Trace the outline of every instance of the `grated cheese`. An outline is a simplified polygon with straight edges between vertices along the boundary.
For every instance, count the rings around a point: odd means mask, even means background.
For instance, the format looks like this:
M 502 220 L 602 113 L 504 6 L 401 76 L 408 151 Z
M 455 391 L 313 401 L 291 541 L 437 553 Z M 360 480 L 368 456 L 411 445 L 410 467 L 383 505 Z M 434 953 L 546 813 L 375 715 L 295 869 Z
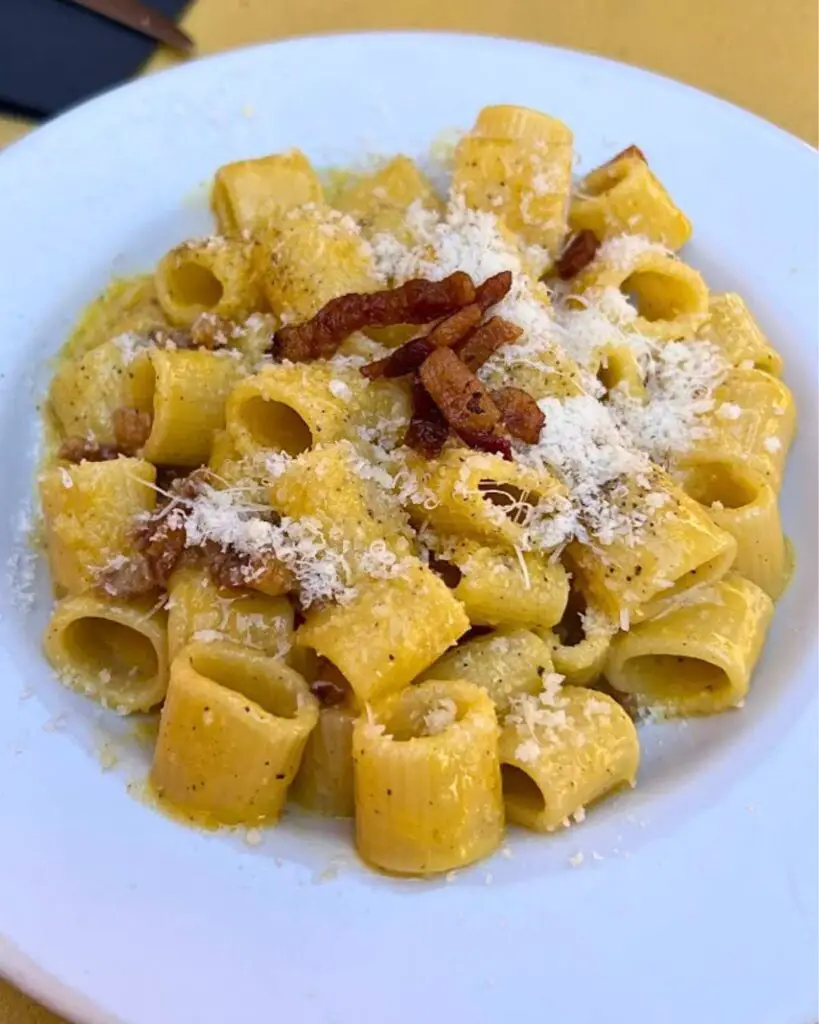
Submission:
M 456 721 L 457 713 L 457 706 L 451 698 L 441 698 L 423 715 L 423 722 L 424 730 L 422 735 L 429 736 L 434 736 L 443 732 Z
M 723 402 L 716 410 L 716 417 L 723 420 L 735 420 L 739 418 L 742 411 L 740 406 L 734 403 Z
M 349 402 L 353 398 L 353 393 L 348 384 L 341 380 L 337 379 L 333 379 L 329 382 L 328 387 L 332 395 L 345 402 Z
M 34 584 L 36 576 L 37 554 L 33 547 L 35 528 L 35 521 L 31 503 L 27 503 L 19 510 L 14 530 L 14 539 L 11 553 L 6 561 L 6 577 L 13 604 L 21 610 L 30 610 L 35 602 Z
M 604 263 L 625 271 L 630 271 L 645 254 L 653 254 L 665 257 L 672 255 L 669 250 L 661 244 L 650 241 L 645 235 L 623 234 L 609 238 L 602 243 L 595 256 L 595 262 Z
M 301 599 L 305 607 L 322 600 L 335 600 L 343 604 L 352 599 L 357 591 L 349 585 L 351 570 L 343 555 L 329 545 L 317 520 L 307 517 L 297 520 L 284 516 L 277 524 L 261 517 L 271 511 L 265 507 L 244 504 L 235 490 L 229 489 L 218 491 L 205 485 L 202 494 L 191 502 L 188 515 L 179 519 L 186 530 L 186 545 L 196 547 L 210 541 L 248 556 L 271 554 L 292 572 L 299 584 Z
M 225 639 L 225 634 L 219 630 L 209 629 L 203 629 L 194 632 L 191 638 L 193 641 L 197 641 L 205 643 L 209 643 L 218 642 Z
M 567 486 L 574 513 L 573 533 L 584 541 L 595 539 L 606 545 L 618 536 L 628 535 L 639 522 L 637 512 L 624 512 L 617 487 L 609 486 L 626 477 L 636 478 L 651 471 L 649 458 L 627 444 L 608 410 L 591 396 L 581 395 L 564 399 L 544 398 L 537 404 L 546 417 L 539 443 L 522 452 L 521 460 L 537 469 L 551 471 Z
M 396 283 L 419 276 L 437 280 L 461 269 L 477 282 L 506 269 L 514 274 L 510 292 L 492 311 L 520 326 L 524 332 L 517 343 L 501 347 L 479 371 L 480 378 L 491 382 L 516 367 L 531 367 L 540 373 L 565 372 L 579 380 L 586 393 L 567 399 L 543 398 L 539 404 L 547 419 L 543 434 L 536 446 L 516 445 L 520 460 L 555 473 L 569 489 L 568 505 L 556 503 L 533 514 L 523 549 L 553 550 L 573 537 L 609 545 L 616 537 L 636 538 L 650 516 L 640 508 L 626 510 L 624 490 L 616 485 L 633 478 L 648 498 L 651 460 L 662 463 L 709 432 L 700 419 L 714 408 L 712 394 L 728 367 L 717 349 L 706 341 L 659 342 L 638 332 L 638 312 L 619 288 L 605 287 L 578 298 L 560 283 L 552 287 L 552 306 L 542 285 L 526 272 L 538 259 L 513 245 L 493 212 L 469 210 L 456 195 L 440 219 L 416 201 L 407 212 L 407 224 L 415 243 L 408 246 L 387 233 L 372 239 L 373 259 L 381 279 Z M 610 345 L 626 347 L 634 356 L 645 387 L 645 400 L 632 397 L 624 388 L 615 388 L 608 394 L 596 378 L 605 351 Z M 604 241 L 595 259 L 628 271 L 647 254 L 670 257 L 668 249 L 639 235 L 623 235 Z M 549 181 L 536 179 L 545 189 Z

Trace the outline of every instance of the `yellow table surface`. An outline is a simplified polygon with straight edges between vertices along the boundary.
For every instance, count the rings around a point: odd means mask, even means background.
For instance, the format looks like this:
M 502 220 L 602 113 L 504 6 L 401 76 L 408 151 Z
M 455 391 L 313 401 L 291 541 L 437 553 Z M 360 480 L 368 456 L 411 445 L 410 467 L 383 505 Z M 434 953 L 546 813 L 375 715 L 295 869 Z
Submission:
M 819 18 L 816 0 L 632 0 L 501 0 L 304 0 L 290 4 L 273 0 L 196 0 L 183 23 L 197 42 L 198 53 L 208 53 L 258 42 L 302 34 L 373 29 L 434 29 L 514 36 L 592 52 L 654 70 L 709 91 L 761 115 L 815 145 L 817 141 L 817 57 Z M 62 1024 L 59 1019 L 0 981 L 0 1024 Z M 22 122 L 0 118 L 0 147 L 24 134 L 30 127 Z M 177 58 L 160 52 L 149 65 L 150 70 L 170 66 Z

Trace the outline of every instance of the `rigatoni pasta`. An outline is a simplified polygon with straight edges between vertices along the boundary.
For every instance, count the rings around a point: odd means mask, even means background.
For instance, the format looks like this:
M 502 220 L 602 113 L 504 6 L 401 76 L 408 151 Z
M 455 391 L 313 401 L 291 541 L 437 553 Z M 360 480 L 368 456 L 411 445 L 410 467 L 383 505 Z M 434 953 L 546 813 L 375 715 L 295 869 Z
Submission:
M 509 822 L 542 833 L 579 824 L 597 801 L 637 780 L 640 719 L 712 714 L 742 707 L 791 563 L 777 502 L 797 416 L 775 345 L 736 293 L 711 294 L 702 275 L 678 255 L 693 227 L 635 145 L 572 184 L 573 132 L 550 115 L 511 105 L 484 108 L 452 154 L 448 187 L 441 189 L 405 154 L 359 171 L 337 169 L 320 175 L 298 149 L 236 161 L 217 170 L 210 199 L 219 234 L 174 245 L 151 274 L 114 284 L 87 310 L 57 359 L 46 415 L 55 440 L 39 476 L 45 542 L 57 601 L 44 639 L 45 654 L 64 684 L 121 713 L 161 711 L 150 782 L 162 805 L 207 825 L 273 826 L 292 802 L 323 815 L 354 818 L 357 852 L 376 869 L 403 875 L 447 873 L 495 852 Z
M 432 680 L 396 693 L 356 722 L 352 738 L 356 794 L 356 845 L 363 858 L 379 868 L 401 874 L 427 874 L 460 868 L 493 852 L 502 840 L 504 819 L 498 752 L 498 728 L 493 704 L 485 690 L 464 681 L 441 682 Z
M 587 806 L 622 785 L 634 785 L 639 763 L 639 743 L 634 725 L 624 710 L 607 695 L 565 685 L 557 695 L 545 691 L 548 699 L 523 698 L 506 725 L 499 741 L 506 810 L 509 820 L 539 832 L 550 832 L 570 822 L 570 818 L 582 820 Z
M 172 663 L 168 693 L 162 712 L 151 776 L 157 795 L 187 812 L 218 823 L 257 823 L 278 817 L 297 770 L 305 744 L 317 721 L 318 707 L 303 678 L 282 661 L 225 641 L 210 644 L 192 643 L 177 654 Z

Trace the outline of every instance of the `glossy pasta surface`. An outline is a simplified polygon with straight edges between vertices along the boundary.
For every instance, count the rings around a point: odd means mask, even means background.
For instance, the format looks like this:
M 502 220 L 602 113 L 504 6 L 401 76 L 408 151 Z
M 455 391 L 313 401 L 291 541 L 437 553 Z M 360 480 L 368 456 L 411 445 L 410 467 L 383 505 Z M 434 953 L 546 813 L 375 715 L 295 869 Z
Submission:
M 733 712 L 753 697 L 753 674 L 791 568 L 778 503 L 797 415 L 776 341 L 755 322 L 751 296 L 716 294 L 684 255 L 695 228 L 637 145 L 573 181 L 573 131 L 548 113 L 499 104 L 483 109 L 451 153 L 445 186 L 406 154 L 388 154 L 366 172 L 320 172 L 295 148 L 215 168 L 211 194 L 215 234 L 178 242 L 148 274 L 113 284 L 86 310 L 55 364 L 46 416 L 55 441 L 38 475 L 45 544 L 56 599 L 43 649 L 61 682 L 119 714 L 150 713 L 159 719 L 150 782 L 161 803 L 201 825 L 273 827 L 294 803 L 313 813 L 353 819 L 357 852 L 374 869 L 401 875 L 433 875 L 467 866 L 497 851 L 509 824 L 545 834 L 583 822 L 587 808 L 639 780 L 641 720 Z

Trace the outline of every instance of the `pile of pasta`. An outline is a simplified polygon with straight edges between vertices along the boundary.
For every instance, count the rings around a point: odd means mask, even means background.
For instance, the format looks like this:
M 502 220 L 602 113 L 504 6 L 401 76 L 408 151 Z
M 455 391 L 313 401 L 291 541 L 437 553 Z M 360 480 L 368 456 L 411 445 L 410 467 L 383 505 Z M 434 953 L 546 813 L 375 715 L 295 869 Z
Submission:
M 742 706 L 789 566 L 776 500 L 795 423 L 792 396 L 780 379 L 781 362 L 739 295 L 710 293 L 701 276 L 676 255 L 692 228 L 635 146 L 575 181 L 571 130 L 546 114 L 515 107 L 488 107 L 454 149 L 443 191 L 404 155 L 362 171 L 319 176 L 298 150 L 220 167 L 211 194 L 219 234 L 182 243 L 162 258 L 153 274 L 115 283 L 87 311 L 58 358 L 47 415 L 55 443 L 39 478 L 46 545 L 57 600 L 45 637 L 45 652 L 63 682 L 121 714 L 161 711 L 150 781 L 160 799 L 200 823 L 256 826 L 277 821 L 288 798 L 323 814 L 354 817 L 357 849 L 367 862 L 391 873 L 426 874 L 459 868 L 497 850 L 508 821 L 545 833 L 582 820 L 589 805 L 637 779 L 639 718 L 712 714 Z

